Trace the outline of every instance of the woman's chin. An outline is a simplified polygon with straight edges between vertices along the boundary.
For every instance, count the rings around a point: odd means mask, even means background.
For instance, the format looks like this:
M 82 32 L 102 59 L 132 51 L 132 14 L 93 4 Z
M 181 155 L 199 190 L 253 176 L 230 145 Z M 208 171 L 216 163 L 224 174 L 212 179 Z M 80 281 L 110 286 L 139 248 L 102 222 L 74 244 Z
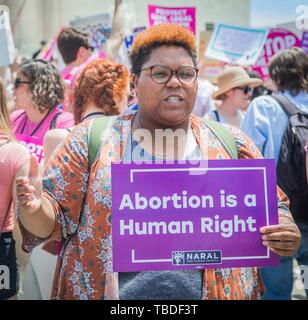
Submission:
M 173 111 L 175 112 L 170 112 L 162 114 L 161 116 L 161 120 L 162 120 L 164 125 L 171 126 L 179 125 L 183 123 L 187 120 L 189 119 L 189 114 L 186 112 L 181 111 L 183 112 Z

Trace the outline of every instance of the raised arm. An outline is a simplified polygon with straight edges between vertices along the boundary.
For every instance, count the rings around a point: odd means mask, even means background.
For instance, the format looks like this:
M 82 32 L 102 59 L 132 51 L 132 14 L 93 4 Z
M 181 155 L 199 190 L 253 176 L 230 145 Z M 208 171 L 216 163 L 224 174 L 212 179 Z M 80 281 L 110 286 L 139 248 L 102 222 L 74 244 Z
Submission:
M 107 42 L 106 47 L 106 53 L 107 57 L 115 61 L 117 57 L 121 46 L 123 42 L 125 34 L 124 28 L 125 24 L 125 16 L 123 0 L 115 0 L 115 6 L 112 24 L 111 34 L 110 37 Z

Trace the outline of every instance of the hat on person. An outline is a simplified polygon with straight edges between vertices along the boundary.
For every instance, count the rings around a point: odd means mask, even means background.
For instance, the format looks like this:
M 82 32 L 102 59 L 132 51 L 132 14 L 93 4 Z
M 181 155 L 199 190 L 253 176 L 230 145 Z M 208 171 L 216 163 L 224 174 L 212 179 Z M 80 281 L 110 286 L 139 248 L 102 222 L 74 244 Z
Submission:
M 248 74 L 243 68 L 238 66 L 233 66 L 235 67 L 230 67 L 223 71 L 218 77 L 218 89 L 213 95 L 213 99 L 220 99 L 221 95 L 234 88 L 243 86 L 247 85 L 253 88 L 259 86 L 263 84 L 263 81 L 257 78 L 250 78 Z

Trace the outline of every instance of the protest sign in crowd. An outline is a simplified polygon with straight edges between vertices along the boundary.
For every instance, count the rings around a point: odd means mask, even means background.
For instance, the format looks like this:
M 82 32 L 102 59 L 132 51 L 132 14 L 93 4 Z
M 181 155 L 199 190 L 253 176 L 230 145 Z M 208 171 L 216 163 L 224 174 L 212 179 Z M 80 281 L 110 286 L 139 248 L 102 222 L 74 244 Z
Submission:
M 281 28 L 256 28 L 223 23 L 213 25 L 212 35 L 197 55 L 197 11 L 195 7 L 168 7 L 147 5 L 148 26 L 136 26 L 129 33 L 125 29 L 125 8 L 122 0 L 116 0 L 113 17 L 104 12 L 90 17 L 78 17 L 65 26 L 30 57 L 22 57 L 15 48 L 8 7 L 0 6 L 0 146 L 0 299 L 117 300 L 286 300 L 292 299 L 294 259 L 301 271 L 308 268 L 308 77 L 307 32 L 303 32 L 302 39 L 289 30 Z M 199 67 L 209 68 L 218 66 L 208 79 Z M 301 281 L 307 296 L 308 274 L 303 273 Z

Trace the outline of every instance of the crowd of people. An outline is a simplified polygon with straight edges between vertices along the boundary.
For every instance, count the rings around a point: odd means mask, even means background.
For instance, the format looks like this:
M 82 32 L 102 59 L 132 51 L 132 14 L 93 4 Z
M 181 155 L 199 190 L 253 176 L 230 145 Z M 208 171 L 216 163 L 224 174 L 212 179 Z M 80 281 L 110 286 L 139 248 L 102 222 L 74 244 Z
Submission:
M 291 299 L 293 285 L 292 264 L 295 257 L 300 265 L 308 266 L 308 158 L 307 154 L 308 104 L 308 56 L 301 48 L 292 48 L 281 51 L 270 61 L 269 70 L 276 92 L 266 91 L 259 76 L 250 73 L 241 66 L 226 66 L 215 84 L 199 78 L 195 35 L 188 29 L 175 24 L 162 24 L 144 30 L 135 37 L 130 56 L 131 70 L 115 60 L 115 56 L 101 51 L 94 56 L 86 34 L 73 28 L 64 28 L 58 38 L 58 47 L 66 66 L 64 70 L 58 70 L 53 64 L 39 59 L 25 60 L 20 66 L 14 79 L 14 111 L 8 111 L 6 89 L 0 80 L 0 169 L 2 176 L 0 183 L 2 197 L 0 201 L 0 265 L 9 265 L 11 289 L 0 289 L 0 299 L 16 299 L 20 291 L 25 291 L 32 281 L 31 290 L 39 291 L 35 298 L 70 299 L 176 300 L 227 299 Z M 278 179 L 277 198 L 279 225 L 262 227 L 260 235 L 264 245 L 281 257 L 281 266 L 273 268 L 243 268 L 115 273 L 112 268 L 112 240 L 111 163 L 124 161 L 187 160 L 259 159 L 263 157 L 276 159 Z M 176 145 L 155 144 L 155 140 L 140 139 L 140 130 L 146 131 L 154 138 L 157 129 L 183 132 Z M 236 144 L 236 156 L 229 151 L 210 121 L 218 122 Z M 103 139 L 93 142 L 93 132 L 98 130 Z M 43 256 L 48 268 L 39 263 Z M 293 130 L 299 124 L 307 129 Z M 297 142 L 292 145 L 288 144 L 289 138 Z

